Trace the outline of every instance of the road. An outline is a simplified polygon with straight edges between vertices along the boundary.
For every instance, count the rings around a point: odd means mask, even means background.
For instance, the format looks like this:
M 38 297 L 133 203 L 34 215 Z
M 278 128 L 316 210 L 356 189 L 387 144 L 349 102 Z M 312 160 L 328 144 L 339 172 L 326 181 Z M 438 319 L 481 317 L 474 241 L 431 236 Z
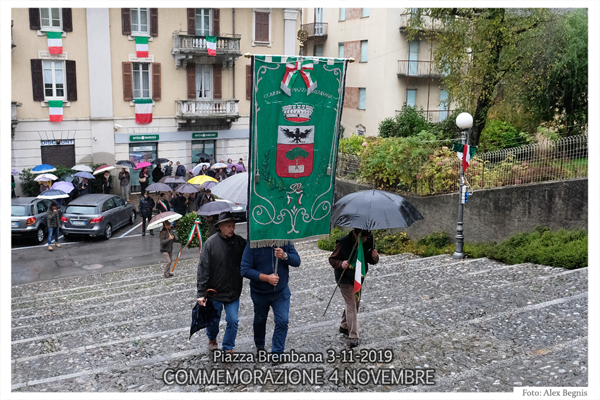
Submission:
M 58 240 L 62 247 L 49 251 L 47 245 L 34 245 L 30 242 L 24 241 L 14 241 L 11 252 L 12 258 L 12 286 L 23 284 L 68 277 L 81 276 L 155 264 L 162 262 L 159 249 L 158 229 L 153 237 L 147 233 L 145 237 L 141 237 L 141 221 L 138 217 L 138 222 L 133 227 L 125 226 L 113 232 L 113 237 L 109 240 L 86 237 L 70 237 L 67 242 L 63 236 Z M 198 248 L 184 250 L 181 259 L 189 259 L 198 258 Z M 246 238 L 246 222 L 236 224 L 236 233 Z M 179 244 L 175 243 L 174 248 L 174 257 L 179 250 Z

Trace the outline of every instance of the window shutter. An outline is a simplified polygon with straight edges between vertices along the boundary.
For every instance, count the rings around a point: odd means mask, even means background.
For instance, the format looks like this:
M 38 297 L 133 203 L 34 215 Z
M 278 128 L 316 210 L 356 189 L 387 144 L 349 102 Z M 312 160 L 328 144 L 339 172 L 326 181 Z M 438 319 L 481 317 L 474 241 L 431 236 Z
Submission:
M 131 17 L 130 15 L 131 13 L 129 8 L 121 8 L 122 24 L 122 34 L 125 35 L 131 35 Z
M 158 35 L 158 8 L 150 8 L 150 36 L 155 37 L 159 36 Z
M 220 9 L 212 9 L 212 35 L 215 36 L 219 36 L 220 32 Z
M 77 90 L 76 67 L 76 61 L 72 60 L 66 60 L 65 63 L 67 91 L 67 101 L 77 101 Z
M 72 32 L 73 29 L 72 24 L 72 9 L 70 8 L 62 8 L 63 29 L 63 31 L 68 32 Z
M 36 101 L 44 101 L 44 90 L 43 79 L 42 60 L 38 59 L 30 59 L 31 65 L 32 82 L 33 100 Z
M 195 64 L 191 63 L 188 63 L 186 68 L 187 74 L 187 98 L 190 99 L 196 99 L 196 85 Z
M 187 8 L 187 31 L 188 35 L 195 35 L 196 30 L 195 21 L 195 12 L 196 14 L 195 8 Z
M 252 89 L 250 88 L 252 87 L 251 83 L 252 78 L 251 69 L 251 65 L 247 65 L 246 68 L 246 98 L 247 100 L 251 100 Z
M 133 101 L 133 93 L 132 70 L 132 62 L 122 62 L 123 78 L 123 101 Z
M 255 41 L 268 42 L 269 40 L 269 13 L 257 12 L 255 14 Z
M 220 64 L 213 64 L 213 98 L 217 99 L 221 99 L 222 97 L 222 69 Z
M 30 29 L 33 30 L 37 30 L 41 29 L 41 25 L 40 12 L 39 8 L 29 8 L 29 13 Z
M 152 63 L 152 99 L 156 101 L 162 100 L 161 99 L 161 63 Z

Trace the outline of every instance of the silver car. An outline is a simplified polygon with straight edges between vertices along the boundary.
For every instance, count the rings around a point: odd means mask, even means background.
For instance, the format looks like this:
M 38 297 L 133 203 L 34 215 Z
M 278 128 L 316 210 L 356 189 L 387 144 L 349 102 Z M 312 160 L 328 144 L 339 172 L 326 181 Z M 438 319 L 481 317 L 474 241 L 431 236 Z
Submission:
M 43 243 L 47 230 L 47 211 L 53 201 L 48 199 L 42 199 L 35 197 L 19 197 L 11 199 L 11 237 L 17 237 L 30 238 L 39 244 Z M 59 212 L 65 211 L 63 207 L 59 205 Z
M 121 197 L 109 194 L 86 194 L 70 202 L 64 214 L 61 218 L 63 226 L 61 231 L 65 237 L 72 234 L 88 235 L 94 237 L 99 236 L 109 240 L 114 230 L 128 223 L 134 224 L 136 217 L 136 211 L 134 206 L 130 203 L 125 202 Z

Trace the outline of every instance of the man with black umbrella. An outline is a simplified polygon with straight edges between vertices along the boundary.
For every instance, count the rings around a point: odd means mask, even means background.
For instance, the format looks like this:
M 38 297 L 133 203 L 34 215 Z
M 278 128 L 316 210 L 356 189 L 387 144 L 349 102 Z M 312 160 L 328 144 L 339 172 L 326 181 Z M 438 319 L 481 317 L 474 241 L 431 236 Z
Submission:
M 355 228 L 352 232 L 338 240 L 333 253 L 329 258 L 330 263 L 334 269 L 336 282 L 337 282 L 345 302 L 345 308 L 343 312 L 339 332 L 349 336 L 348 347 L 357 347 L 359 340 L 357 315 L 360 302 L 360 297 L 354 293 L 354 283 L 355 279 L 354 270 L 348 270 L 349 263 L 356 259 L 358 249 L 357 242 L 359 235 L 363 244 L 365 261 L 365 271 L 368 271 L 368 264 L 377 264 L 379 260 L 378 252 L 374 247 L 374 239 L 372 235 L 369 231 Z

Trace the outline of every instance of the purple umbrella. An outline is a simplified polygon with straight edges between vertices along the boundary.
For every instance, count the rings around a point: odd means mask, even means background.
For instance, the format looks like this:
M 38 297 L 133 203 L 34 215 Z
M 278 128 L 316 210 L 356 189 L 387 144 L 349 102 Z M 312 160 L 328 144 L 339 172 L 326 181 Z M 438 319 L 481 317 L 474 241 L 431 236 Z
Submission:
M 231 170 L 234 165 L 236 167 L 236 172 L 244 172 L 246 171 L 244 167 L 245 166 L 243 166 L 239 164 L 232 164 L 234 163 L 226 165 L 228 166 L 226 167 Z
M 199 187 L 210 190 L 215 186 L 216 186 L 218 182 L 210 181 L 206 181 L 208 182 L 205 182 Z
M 198 187 L 197 189 L 194 185 L 187 183 L 185 183 L 178 186 L 174 189 L 175 192 L 184 193 L 195 193 L 199 192 Z
M 50 189 L 60 190 L 66 193 L 70 193 L 74 188 L 75 187 L 71 183 L 64 181 L 57 181 L 52 185 Z
M 19 173 L 16 169 L 12 169 L 11 167 L 11 175 L 15 175 L 13 176 L 19 175 Z
M 157 182 L 159 183 L 154 183 L 150 185 L 146 188 L 146 191 L 150 192 L 151 191 L 170 191 L 172 190 L 171 187 L 164 183 L 163 183 Z

